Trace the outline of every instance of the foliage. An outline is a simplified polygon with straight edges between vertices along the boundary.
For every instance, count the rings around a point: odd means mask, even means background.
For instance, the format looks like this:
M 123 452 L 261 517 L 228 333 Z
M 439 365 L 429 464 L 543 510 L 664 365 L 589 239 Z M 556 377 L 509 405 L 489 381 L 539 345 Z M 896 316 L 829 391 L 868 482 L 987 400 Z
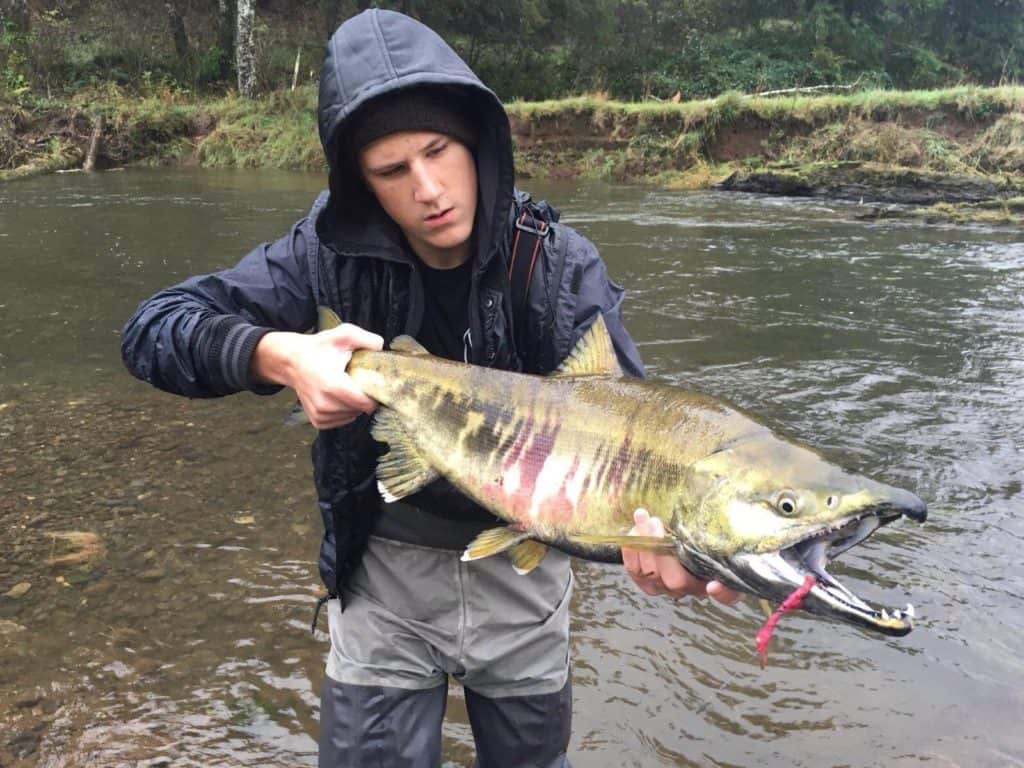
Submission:
M 30 89 L 27 76 L 26 37 L 12 23 L 0 18 L 0 102 L 14 102 L 20 100 Z
M 961 87 L 939 91 L 865 91 L 850 95 L 750 97 L 732 91 L 718 98 L 684 102 L 620 102 L 601 94 L 556 101 L 510 103 L 509 114 L 517 128 L 517 167 L 524 176 L 579 175 L 603 179 L 652 181 L 661 185 L 690 187 L 707 185 L 739 169 L 868 166 L 912 168 L 931 173 L 1019 174 L 1024 171 L 1024 87 L 991 88 Z M 21 105 L 0 105 L 0 178 L 80 165 L 96 113 L 106 116 L 104 157 L 110 165 L 184 163 L 215 167 L 266 167 L 323 171 L 325 166 L 316 131 L 317 87 L 312 83 L 272 92 L 250 101 L 233 94 L 199 98 L 172 81 L 152 81 L 144 95 L 110 82 L 88 87 L 63 102 L 27 95 Z
M 781 0 L 772 4 L 750 0 L 505 0 L 377 0 L 373 5 L 401 10 L 420 18 L 449 40 L 489 85 L 504 99 L 538 100 L 599 91 L 621 100 L 702 99 L 730 91 L 749 93 L 803 86 L 856 83 L 860 88 L 938 88 L 967 82 L 988 85 L 1019 82 L 1024 73 L 1024 0 Z M 17 27 L 0 21 L 0 84 L 8 101 L 17 92 L 61 93 L 109 81 L 145 92 L 153 83 L 214 92 L 235 87 L 231 75 L 234 53 L 219 31 L 218 3 L 213 0 L 40 0 L 32 3 L 31 23 Z M 337 22 L 372 4 L 367 0 L 259 0 L 256 10 L 256 71 L 262 92 L 291 85 L 297 53 L 301 61 L 299 82 L 315 81 L 325 37 Z M 185 24 L 187 54 L 180 55 L 167 9 L 174 6 Z

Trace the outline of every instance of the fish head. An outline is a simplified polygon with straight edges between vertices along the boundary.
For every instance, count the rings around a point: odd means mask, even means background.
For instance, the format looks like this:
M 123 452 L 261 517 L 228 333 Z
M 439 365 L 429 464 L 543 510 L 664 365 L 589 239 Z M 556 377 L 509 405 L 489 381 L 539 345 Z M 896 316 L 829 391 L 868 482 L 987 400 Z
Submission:
M 868 538 L 878 528 L 905 516 L 922 523 L 926 518 L 926 504 L 915 494 L 843 469 L 812 450 L 767 433 L 718 450 L 690 466 L 689 495 L 683 497 L 672 519 L 683 562 L 693 562 L 704 577 L 713 577 L 734 588 L 779 603 L 801 586 L 809 573 L 817 581 L 802 603 L 803 609 L 888 635 L 904 635 L 912 629 L 913 609 L 889 610 L 874 607 L 852 593 L 825 569 L 830 560 Z

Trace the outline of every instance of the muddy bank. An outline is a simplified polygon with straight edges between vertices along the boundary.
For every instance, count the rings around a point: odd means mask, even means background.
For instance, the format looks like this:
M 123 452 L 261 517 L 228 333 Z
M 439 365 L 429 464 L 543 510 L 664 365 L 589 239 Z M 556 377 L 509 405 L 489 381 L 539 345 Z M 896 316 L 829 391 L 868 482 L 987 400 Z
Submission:
M 995 204 L 1024 195 L 1024 87 L 911 92 L 874 91 L 847 96 L 761 98 L 729 94 L 704 102 L 628 104 L 585 98 L 508 105 L 521 177 L 584 177 L 679 188 L 701 188 L 852 199 L 870 204 L 912 206 Z M 109 94 L 104 98 L 0 107 L 0 180 L 36 173 L 80 168 L 88 152 L 90 135 L 100 115 L 105 117 L 97 167 L 108 168 L 132 164 L 155 164 L 323 170 L 315 123 L 316 92 L 311 88 L 274 93 L 251 103 L 234 97 L 184 103 L 180 94 L 158 94 L 141 99 Z

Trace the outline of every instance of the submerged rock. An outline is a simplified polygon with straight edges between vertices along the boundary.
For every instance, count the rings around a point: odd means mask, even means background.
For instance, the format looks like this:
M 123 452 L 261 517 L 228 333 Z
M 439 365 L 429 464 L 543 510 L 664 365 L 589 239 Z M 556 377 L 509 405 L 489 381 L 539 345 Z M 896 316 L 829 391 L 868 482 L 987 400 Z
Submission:
M 13 599 L 17 599 L 25 595 L 30 590 L 32 586 L 30 582 L 20 582 L 5 593 L 4 596 Z
M 10 620 L 0 619 L 0 635 L 14 634 L 20 632 L 25 631 L 27 628 Z
M 77 565 L 105 556 L 105 546 L 97 534 L 87 531 L 57 531 L 47 533 L 54 541 L 54 547 L 59 540 L 65 543 L 67 551 L 60 554 L 52 554 L 47 559 L 47 564 L 53 566 L 70 566 Z
M 844 163 L 824 163 L 790 169 L 768 169 L 757 171 L 738 171 L 712 187 L 720 190 L 806 197 L 817 197 L 852 200 L 868 203 L 911 205 L 932 205 L 938 203 L 980 203 L 1014 195 L 1019 192 L 1019 185 L 1000 177 L 991 177 L 978 174 L 952 174 L 871 163 L 848 162 Z

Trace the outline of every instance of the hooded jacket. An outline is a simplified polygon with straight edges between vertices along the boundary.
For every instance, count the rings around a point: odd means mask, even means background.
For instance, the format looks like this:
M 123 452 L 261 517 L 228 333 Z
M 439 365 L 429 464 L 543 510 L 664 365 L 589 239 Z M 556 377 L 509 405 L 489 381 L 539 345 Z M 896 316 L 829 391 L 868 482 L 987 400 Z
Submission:
M 395 12 L 370 9 L 343 23 L 328 42 L 320 80 L 318 126 L 329 169 L 329 189 L 317 198 L 309 214 L 276 242 L 258 246 L 231 269 L 189 279 L 144 301 L 126 325 L 122 337 L 122 357 L 131 373 L 163 390 L 192 397 L 220 396 L 243 390 L 269 395 L 281 389 L 254 381 L 248 366 L 261 336 L 275 329 L 302 332 L 315 328 L 318 305 L 327 305 L 345 320 L 382 335 L 387 343 L 404 332 L 416 337 L 422 323 L 424 294 L 416 263 L 399 230 L 358 179 L 345 145 L 345 128 L 352 116 L 383 94 L 410 87 L 437 87 L 478 120 L 478 144 L 474 151 L 479 183 L 465 360 L 475 364 L 540 373 L 553 371 L 599 314 L 603 314 L 624 371 L 642 376 L 641 360 L 619 317 L 623 290 L 610 281 L 595 247 L 572 229 L 558 224 L 556 210 L 515 190 L 509 120 L 499 100 L 437 34 L 415 20 Z M 376 489 L 374 469 L 378 451 L 369 434 L 370 417 L 362 417 L 347 426 L 319 432 L 311 451 L 324 529 L 319 572 L 330 593 L 339 593 L 378 521 L 382 503 Z M 507 267 L 521 211 L 551 224 L 543 241 L 543 257 L 532 275 L 526 307 L 513 313 Z M 489 523 L 452 526 L 466 542 Z M 450 531 L 441 542 L 423 541 L 430 546 L 450 546 Z

